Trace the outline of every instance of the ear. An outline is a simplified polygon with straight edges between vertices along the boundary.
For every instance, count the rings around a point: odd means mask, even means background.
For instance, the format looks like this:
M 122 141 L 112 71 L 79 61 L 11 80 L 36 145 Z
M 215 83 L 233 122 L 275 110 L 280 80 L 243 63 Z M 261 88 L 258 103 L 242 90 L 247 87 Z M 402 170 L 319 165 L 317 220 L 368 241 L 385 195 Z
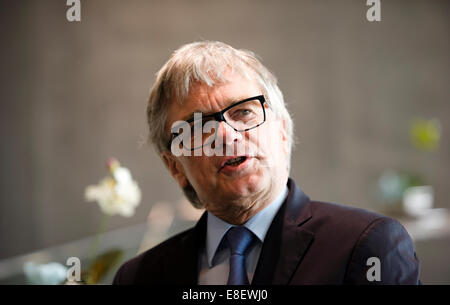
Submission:
M 184 171 L 184 169 L 180 161 L 168 151 L 161 152 L 161 156 L 165 164 L 173 178 L 177 181 L 181 188 L 185 188 L 188 184 L 188 181 Z
M 281 134 L 283 145 L 284 151 L 286 154 L 287 156 L 288 152 L 288 140 L 287 124 L 285 119 L 282 119 L 280 128 L 281 130 Z

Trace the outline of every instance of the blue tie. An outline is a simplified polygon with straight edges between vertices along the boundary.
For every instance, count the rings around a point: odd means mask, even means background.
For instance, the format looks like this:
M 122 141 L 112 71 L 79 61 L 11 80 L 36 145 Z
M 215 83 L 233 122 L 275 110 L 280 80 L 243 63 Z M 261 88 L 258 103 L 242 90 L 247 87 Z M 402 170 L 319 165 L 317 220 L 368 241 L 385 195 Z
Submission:
M 249 249 L 252 242 L 254 238 L 253 233 L 246 228 L 240 226 L 238 227 L 233 227 L 225 234 L 225 239 L 229 247 L 231 252 L 230 261 L 230 270 L 227 285 L 249 285 L 245 263 L 245 256 Z

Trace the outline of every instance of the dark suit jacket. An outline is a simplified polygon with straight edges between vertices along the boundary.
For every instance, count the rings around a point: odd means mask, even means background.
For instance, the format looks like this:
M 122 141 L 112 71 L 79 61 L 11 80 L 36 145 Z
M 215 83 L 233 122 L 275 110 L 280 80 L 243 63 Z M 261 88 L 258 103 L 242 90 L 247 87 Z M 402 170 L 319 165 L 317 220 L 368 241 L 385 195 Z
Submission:
M 252 284 L 298 285 L 303 284 L 419 284 L 419 263 L 414 251 L 413 243 L 407 232 L 399 222 L 387 217 L 360 209 L 322 202 L 312 201 L 300 190 L 293 180 L 288 179 L 289 194 L 274 219 L 267 233 L 256 268 Z M 121 266 L 115 277 L 113 284 L 197 284 L 199 252 L 205 244 L 207 214 L 205 212 L 194 228 L 181 233 L 132 259 Z M 378 257 L 381 281 L 368 281 L 367 273 L 374 275 L 373 263 L 367 264 L 369 257 Z

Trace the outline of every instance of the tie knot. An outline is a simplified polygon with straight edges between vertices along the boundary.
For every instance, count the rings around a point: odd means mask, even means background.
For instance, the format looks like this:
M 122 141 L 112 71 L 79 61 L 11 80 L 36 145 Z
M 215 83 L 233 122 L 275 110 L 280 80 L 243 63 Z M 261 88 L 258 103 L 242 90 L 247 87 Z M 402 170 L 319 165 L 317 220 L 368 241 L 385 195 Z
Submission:
M 226 240 L 231 251 L 232 256 L 234 254 L 244 255 L 249 249 L 254 237 L 253 233 L 245 227 L 241 226 L 233 227 L 229 229 L 225 236 Z

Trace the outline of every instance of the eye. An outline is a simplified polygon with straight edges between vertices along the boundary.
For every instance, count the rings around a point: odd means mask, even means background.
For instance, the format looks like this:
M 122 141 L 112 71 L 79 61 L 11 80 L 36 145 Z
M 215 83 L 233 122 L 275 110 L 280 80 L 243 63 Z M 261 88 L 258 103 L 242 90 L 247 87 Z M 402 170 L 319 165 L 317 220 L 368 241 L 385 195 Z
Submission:
M 236 118 L 250 115 L 254 112 L 250 109 L 246 108 L 241 108 L 243 109 L 238 109 L 234 112 L 233 113 L 233 118 L 234 116 Z
M 251 110 L 247 109 L 241 109 L 240 112 L 241 115 L 246 115 L 251 113 Z

